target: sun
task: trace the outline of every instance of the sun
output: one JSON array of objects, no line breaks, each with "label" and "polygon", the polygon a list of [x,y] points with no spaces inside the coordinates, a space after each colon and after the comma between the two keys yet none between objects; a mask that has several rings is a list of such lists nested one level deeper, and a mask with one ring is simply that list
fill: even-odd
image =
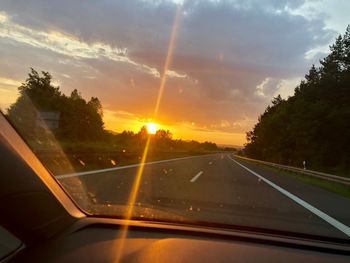
[{"label": "sun", "polygon": [[147,126],[147,132],[150,134],[156,134],[158,127],[158,125],[154,123],[148,123]]}]

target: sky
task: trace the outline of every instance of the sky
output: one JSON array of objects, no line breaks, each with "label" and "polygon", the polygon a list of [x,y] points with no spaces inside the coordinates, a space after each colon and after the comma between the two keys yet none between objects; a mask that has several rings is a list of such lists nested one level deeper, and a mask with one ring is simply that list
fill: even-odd
[{"label": "sky", "polygon": [[[169,129],[176,138],[212,141],[220,144],[243,145],[245,141],[245,133],[251,129],[273,97],[279,94],[284,98],[293,95],[294,89],[313,64],[317,64],[329,51],[329,46],[338,34],[343,34],[349,23],[350,1],[346,0],[248,0],[244,1],[230,0],[204,0],[200,1],[172,0],[130,0],[126,1],[108,0],[59,0],[0,0],[0,109],[5,110],[18,96],[17,88],[26,78],[30,68],[51,72],[54,83],[66,94],[77,88],[84,98],[98,97],[103,104],[105,128],[118,132],[129,130],[137,131],[143,125],[151,121],[158,123],[160,128]],[[158,113],[154,114],[160,88],[162,90]]]}]

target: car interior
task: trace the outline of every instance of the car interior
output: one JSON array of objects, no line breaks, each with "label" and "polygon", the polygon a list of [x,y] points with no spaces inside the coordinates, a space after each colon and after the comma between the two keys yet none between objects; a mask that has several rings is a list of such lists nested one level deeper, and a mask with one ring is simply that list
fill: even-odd
[{"label": "car interior", "polygon": [[0,263],[88,263],[259,262],[350,262],[350,0],[127,0],[80,1],[0,0]]},{"label": "car interior", "polygon": [[87,214],[81,211],[37,158],[2,114],[0,120],[1,141],[0,146],[1,157],[0,166],[1,171],[0,196],[1,215],[0,220],[0,250],[1,262],[257,262],[349,262],[350,247],[348,242],[340,243],[330,239],[312,239],[306,236],[291,236],[281,232],[242,228],[229,228],[191,224],[181,224],[174,222],[163,222],[140,220],[140,218],[130,219],[100,217]]}]

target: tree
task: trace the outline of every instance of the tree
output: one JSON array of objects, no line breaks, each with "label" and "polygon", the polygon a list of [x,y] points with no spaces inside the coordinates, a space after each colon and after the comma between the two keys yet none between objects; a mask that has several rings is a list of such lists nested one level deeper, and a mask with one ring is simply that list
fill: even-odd
[{"label": "tree", "polygon": [[9,118],[22,135],[25,135],[29,138],[33,138],[36,126],[37,113],[40,111],[57,111],[59,106],[59,101],[62,93],[59,91],[59,87],[55,87],[51,85],[52,76],[47,72],[42,71],[42,78],[37,71],[32,68],[25,82],[18,88],[19,92],[19,96],[14,104],[9,107],[7,114]]},{"label": "tree", "polygon": [[76,89],[71,92],[70,98],[60,92],[59,87],[55,87],[51,84],[52,76],[47,72],[42,71],[41,75],[32,68],[25,82],[18,88],[19,92],[19,96],[16,102],[9,107],[7,114],[9,118],[15,126],[25,138],[32,139],[38,136],[37,131],[37,123],[38,113],[44,111],[52,111],[60,113],[59,128],[53,131],[57,137],[66,140],[98,140],[102,138],[104,133],[104,126],[102,118],[103,114],[101,103],[97,98],[92,97],[90,101],[86,102],[81,95]]},{"label": "tree", "polygon": [[244,151],[248,156],[259,159],[295,165],[300,165],[305,158],[312,167],[328,170],[336,169],[344,171],[350,170],[350,121],[350,26],[348,26],[345,35],[337,37],[334,44],[330,46],[331,53],[320,61],[321,66],[317,68],[313,65],[295,90],[294,96],[284,100],[279,96],[272,100],[272,105],[268,106],[263,114],[259,117],[258,122],[251,131],[247,132],[247,143]]}]

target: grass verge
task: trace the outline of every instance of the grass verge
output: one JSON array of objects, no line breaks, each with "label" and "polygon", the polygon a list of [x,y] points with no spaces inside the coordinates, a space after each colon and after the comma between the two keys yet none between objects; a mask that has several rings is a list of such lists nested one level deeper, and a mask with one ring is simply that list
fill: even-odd
[{"label": "grass verge", "polygon": [[334,193],[338,194],[345,197],[350,198],[350,186],[335,182],[302,174],[297,172],[290,171],[262,164],[259,165],[266,167],[268,169],[276,172],[277,170],[279,174],[280,174],[297,179],[305,183],[313,185]]}]

